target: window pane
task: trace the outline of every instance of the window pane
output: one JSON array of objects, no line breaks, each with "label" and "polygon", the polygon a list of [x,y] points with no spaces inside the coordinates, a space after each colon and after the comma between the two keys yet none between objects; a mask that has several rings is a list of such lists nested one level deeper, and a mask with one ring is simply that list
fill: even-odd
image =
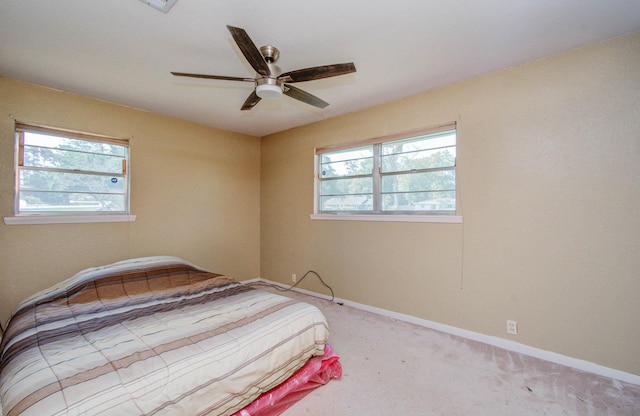
[{"label": "window pane", "polygon": [[450,149],[429,150],[425,150],[411,153],[382,156],[381,163],[383,172],[392,172],[438,168],[445,167],[451,167],[455,165],[455,149]]},{"label": "window pane", "polygon": [[320,209],[323,211],[372,211],[373,207],[372,198],[372,194],[367,195],[349,196],[324,196],[320,198]]},{"label": "window pane", "polygon": [[20,170],[20,187],[21,191],[35,190],[42,191],[88,192],[93,193],[115,193],[122,194],[125,190],[125,182],[122,177],[112,176],[92,175],[51,171],[27,170]]},{"label": "window pane", "polygon": [[71,151],[52,149],[25,147],[24,156],[24,166],[33,167],[38,167],[53,168],[71,170],[79,170],[93,172],[99,172],[119,174],[123,172],[123,157],[82,153]]},{"label": "window pane", "polygon": [[105,143],[96,141],[92,141],[35,133],[26,131],[24,134],[24,139],[25,145],[52,148],[57,149],[78,150],[95,153],[125,157],[127,146]]},{"label": "window pane", "polygon": [[450,191],[446,192],[426,192],[404,193],[382,194],[382,210],[387,211],[450,211],[455,212],[455,191]]},{"label": "window pane", "polygon": [[429,135],[421,136],[389,142],[382,143],[382,154],[387,155],[402,152],[408,152],[420,150],[434,149],[448,147],[454,147],[456,144],[456,136],[455,131],[448,131]]},{"label": "window pane", "polygon": [[35,167],[55,168],[59,169],[114,173],[118,174],[122,173],[123,167],[122,161],[123,157],[117,156],[49,148],[24,146],[24,166]]},{"label": "window pane", "polygon": [[21,212],[97,212],[101,211],[110,212],[125,212],[125,195],[110,195],[98,194],[55,192],[21,191],[20,196],[19,207]]},{"label": "window pane", "polygon": [[426,136],[405,140],[383,143],[381,149],[381,164],[382,172],[396,172],[400,171],[429,169],[455,166],[456,149],[455,148],[455,134],[448,133],[445,135],[438,135]]},{"label": "window pane", "polygon": [[373,181],[371,177],[367,177],[365,178],[342,179],[326,180],[321,182],[321,194],[329,196],[340,195],[369,194],[373,193]]},{"label": "window pane", "polygon": [[322,164],[320,173],[323,178],[341,177],[345,176],[368,175],[372,174],[373,165],[373,161],[370,157],[369,159],[358,159],[342,162]]},{"label": "window pane", "polygon": [[385,193],[394,192],[407,192],[448,190],[455,190],[455,171],[451,170],[414,173],[407,173],[381,176],[381,192]]},{"label": "window pane", "polygon": [[345,176],[366,175],[371,175],[373,168],[373,149],[371,145],[364,147],[322,154],[320,166],[320,174],[322,178],[328,178]]}]

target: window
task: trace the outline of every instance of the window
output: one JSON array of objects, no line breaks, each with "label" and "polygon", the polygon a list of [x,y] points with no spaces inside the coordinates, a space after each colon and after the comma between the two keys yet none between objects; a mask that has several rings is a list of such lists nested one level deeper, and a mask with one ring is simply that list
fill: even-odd
[{"label": "window", "polygon": [[129,214],[129,186],[128,168],[129,146],[127,140],[16,123],[16,187],[15,210],[16,214],[78,215],[85,214]]},{"label": "window", "polygon": [[354,145],[316,149],[317,183],[316,209],[319,214],[345,214],[456,215],[456,136],[455,123],[407,134],[377,139]]}]

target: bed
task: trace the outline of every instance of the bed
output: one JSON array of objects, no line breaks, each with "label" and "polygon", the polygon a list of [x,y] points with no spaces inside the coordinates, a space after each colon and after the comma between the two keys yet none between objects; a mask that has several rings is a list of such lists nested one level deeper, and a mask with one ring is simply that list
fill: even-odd
[{"label": "bed", "polygon": [[339,358],[328,343],[329,333],[326,318],[315,306],[243,284],[229,277],[204,270],[178,258],[161,256],[134,259],[83,271],[59,284],[25,300],[13,311],[0,346],[0,403],[3,416],[92,415],[277,415],[313,388],[341,375]]}]

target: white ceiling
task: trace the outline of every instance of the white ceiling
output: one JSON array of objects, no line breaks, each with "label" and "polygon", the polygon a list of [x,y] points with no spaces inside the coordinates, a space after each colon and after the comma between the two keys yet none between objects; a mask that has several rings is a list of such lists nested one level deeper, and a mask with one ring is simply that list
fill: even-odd
[{"label": "white ceiling", "polygon": [[[0,0],[0,75],[250,135],[262,136],[401,98],[584,45],[640,30],[640,0],[330,0],[315,1],[291,0],[178,0],[166,15],[139,0]],[[248,77],[255,74],[233,41],[226,25],[244,28],[257,46],[268,45],[276,46],[282,52],[278,64],[285,71],[334,63],[355,62],[357,73],[295,85],[331,103],[322,110],[284,96],[276,101],[263,100],[249,112],[239,109],[252,90],[252,83],[173,77],[169,71]]]}]

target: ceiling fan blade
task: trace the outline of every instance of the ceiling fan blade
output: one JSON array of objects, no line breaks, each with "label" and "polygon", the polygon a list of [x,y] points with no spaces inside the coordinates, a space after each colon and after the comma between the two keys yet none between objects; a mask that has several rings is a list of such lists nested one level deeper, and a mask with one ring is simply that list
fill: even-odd
[{"label": "ceiling fan blade", "polygon": [[241,106],[241,110],[249,110],[253,108],[261,99],[256,93],[255,90],[254,90],[245,101],[242,107]]},{"label": "ceiling fan blade", "polygon": [[320,66],[307,68],[286,72],[277,77],[282,81],[291,83],[296,82],[301,82],[314,80],[337,76],[343,75],[356,72],[355,64],[351,63],[343,63],[337,64]]},{"label": "ceiling fan blade", "polygon": [[329,104],[321,99],[305,91],[290,85],[285,84],[283,92],[286,95],[290,97],[311,105],[322,109],[328,106]]},{"label": "ceiling fan blade", "polygon": [[188,73],[176,72],[171,72],[172,75],[177,76],[197,78],[210,79],[225,80],[236,81],[255,82],[255,79],[251,78],[234,77],[226,76],[211,75],[199,74]]},{"label": "ceiling fan blade", "polygon": [[239,48],[254,70],[262,76],[270,76],[271,72],[259,49],[258,49],[244,29],[226,25]]}]

